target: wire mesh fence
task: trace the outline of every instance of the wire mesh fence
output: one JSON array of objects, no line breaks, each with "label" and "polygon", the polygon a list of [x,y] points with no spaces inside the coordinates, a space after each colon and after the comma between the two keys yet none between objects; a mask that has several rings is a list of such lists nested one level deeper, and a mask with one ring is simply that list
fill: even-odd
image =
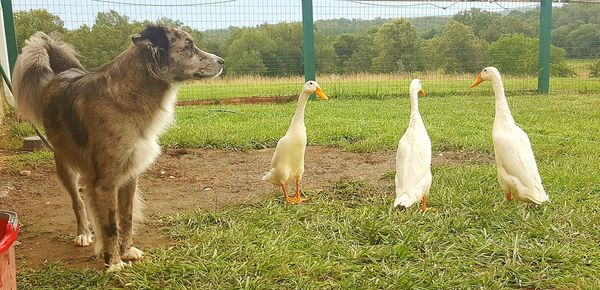
[{"label": "wire mesh fence", "polygon": [[[378,97],[404,95],[410,79],[416,77],[423,79],[429,92],[443,94],[467,93],[475,73],[488,64],[496,66],[503,72],[507,91],[534,91],[537,87],[538,62],[539,2],[513,1],[508,2],[319,0],[314,2],[315,47],[318,79],[329,94],[335,97]],[[57,31],[78,50],[86,67],[92,68],[110,60],[129,45],[131,35],[139,32],[148,21],[159,21],[185,29],[195,38],[201,48],[225,58],[225,73],[222,78],[202,83],[187,83],[180,89],[180,98],[184,100],[205,99],[220,99],[238,97],[296,95],[303,81],[302,1],[298,0],[281,1],[223,0],[34,0],[13,2],[18,46],[35,31]],[[551,50],[551,91],[600,91],[600,4],[565,4],[555,3],[553,14],[553,46]]]}]

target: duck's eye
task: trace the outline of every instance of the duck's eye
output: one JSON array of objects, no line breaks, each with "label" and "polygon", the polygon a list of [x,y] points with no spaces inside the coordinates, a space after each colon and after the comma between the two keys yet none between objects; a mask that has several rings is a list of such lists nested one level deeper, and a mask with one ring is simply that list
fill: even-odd
[{"label": "duck's eye", "polygon": [[193,42],[188,40],[187,42],[186,40],[186,48],[193,48],[194,44]]},{"label": "duck's eye", "polygon": [[484,69],[484,72],[487,72],[487,69]]}]

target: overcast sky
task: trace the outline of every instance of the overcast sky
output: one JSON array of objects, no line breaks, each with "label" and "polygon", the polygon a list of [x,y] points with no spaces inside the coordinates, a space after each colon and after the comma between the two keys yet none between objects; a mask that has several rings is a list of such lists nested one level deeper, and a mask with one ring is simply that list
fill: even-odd
[{"label": "overcast sky", "polygon": [[[264,23],[293,22],[302,20],[301,0],[153,0],[13,0],[14,11],[44,8],[61,17],[69,29],[76,28],[84,24],[92,25],[98,12],[114,10],[126,15],[135,20],[154,20],[165,17],[179,20],[192,27],[202,30],[221,28],[232,26],[253,26]],[[443,15],[452,15],[463,10],[473,7],[477,7],[496,12],[507,12],[513,9],[536,8],[540,3],[527,2],[523,3],[509,2],[490,3],[486,2],[434,2],[428,3],[424,1],[414,2],[334,0],[313,0],[314,8],[314,19],[354,18],[361,19],[411,17]]]}]

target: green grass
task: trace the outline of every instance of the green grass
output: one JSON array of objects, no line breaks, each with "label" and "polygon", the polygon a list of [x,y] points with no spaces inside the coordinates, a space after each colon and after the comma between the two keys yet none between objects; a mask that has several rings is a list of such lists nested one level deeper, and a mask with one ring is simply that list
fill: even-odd
[{"label": "green grass", "polygon": [[30,136],[34,134],[33,128],[29,124],[24,122],[20,123],[14,120],[10,114],[6,114],[4,121],[4,125],[0,127],[0,150],[18,150],[22,145],[22,137]]},{"label": "green grass", "polygon": [[[302,88],[303,80],[299,77],[277,78],[249,77],[238,79],[218,79],[205,82],[200,82],[185,84],[180,87],[179,94],[179,100],[214,99],[221,99],[258,96],[274,96],[297,95]],[[379,98],[383,96],[403,96],[412,76],[374,75],[352,75],[350,76],[321,76],[317,78],[325,93],[331,96],[339,98]],[[425,74],[420,76],[428,86],[428,92],[435,95],[470,94],[469,84],[474,80],[475,74],[471,75],[451,76]],[[561,78],[555,77],[551,78],[551,90],[556,92],[565,91],[586,92],[593,91],[600,92],[600,83],[595,79],[586,78],[586,73],[580,78]],[[505,76],[505,90],[514,92],[533,91],[537,90],[537,80],[536,76],[524,78]],[[589,72],[588,68],[577,64],[575,67]]]},{"label": "green grass", "polygon": [[9,160],[9,169],[13,171],[18,171],[30,167],[34,166],[41,163],[46,163],[53,160],[53,152],[49,150],[39,150],[41,151],[36,151],[15,155]]},{"label": "green grass", "polygon": [[[556,94],[545,96],[530,94],[507,94],[515,120],[530,134],[542,178],[553,203],[533,208],[504,201],[493,164],[434,165],[430,206],[438,207],[438,212],[423,214],[415,209],[400,211],[391,209],[393,186],[390,171],[381,172],[383,188],[362,180],[330,180],[330,186],[321,190],[307,189],[311,202],[300,207],[282,204],[275,189],[263,201],[212,212],[189,212],[163,219],[166,231],[177,243],[170,249],[150,249],[143,261],[115,275],[109,275],[87,269],[69,269],[54,263],[35,270],[20,268],[18,278],[21,289],[59,288],[100,289],[119,287],[138,289],[291,288],[307,289],[338,288],[453,289],[457,288],[594,289],[600,284],[600,226],[600,158],[600,94]],[[393,150],[406,127],[409,107],[408,97],[363,100],[342,98],[308,103],[306,118],[309,143],[360,151]],[[285,133],[296,104],[218,107],[235,112],[219,111],[212,107],[181,107],[176,110],[178,123],[160,139],[165,146],[216,147],[243,150],[251,148],[271,147]],[[434,94],[421,99],[420,108],[435,150],[469,150],[492,153],[491,132],[494,111],[493,96],[488,85],[483,85],[473,93],[444,97]]]},{"label": "green grass", "polygon": [[571,187],[552,189],[553,203],[535,209],[504,202],[495,182],[495,172],[493,166],[446,167],[435,165],[432,205],[438,208],[440,212],[423,214],[413,209],[402,211],[390,209],[392,197],[369,187],[365,182],[349,180],[333,181],[329,190],[308,193],[313,201],[306,206],[287,206],[274,197],[260,203],[214,212],[192,212],[173,217],[165,223],[170,235],[180,242],[172,248],[151,250],[143,261],[113,277],[88,270],[72,270],[53,265],[20,274],[21,287],[28,289],[43,287],[78,287],[86,289],[94,285],[99,288],[124,286],[135,289],[174,288],[178,289],[255,288],[319,289],[326,288],[389,288],[404,289],[409,287],[423,289],[486,288],[591,289],[600,283],[600,250],[597,245],[600,202],[595,194]]},{"label": "green grass", "polygon": [[[7,117],[7,127],[8,129],[5,135],[1,135],[3,132],[0,133],[0,150],[5,150],[17,152],[22,148],[23,143],[22,138],[35,135],[33,128],[29,123],[25,122],[19,123]],[[19,171],[23,169],[37,165],[41,163],[46,163],[53,159],[53,153],[49,150],[44,150],[29,152],[20,152],[15,154],[8,159],[7,168],[11,171]]]},{"label": "green grass", "polygon": [[114,276],[97,272],[99,271],[88,269],[78,269],[80,270],[67,269],[59,263],[49,263],[36,270],[30,269],[18,269],[17,279],[18,277],[17,286],[21,289],[87,289],[106,289],[111,286],[115,286],[119,283]]},{"label": "green grass", "polygon": [[589,67],[594,63],[595,59],[567,59],[566,62],[568,66],[574,69],[578,76],[580,76],[584,77],[588,76],[590,72],[590,68]]},{"label": "green grass", "polygon": [[[295,102],[284,105],[255,105],[214,107],[179,107],[176,111],[177,123],[161,137],[161,144],[171,147],[212,147],[236,149],[245,149],[273,147],[281,136],[285,134],[295,109]],[[405,129],[408,122],[410,104],[407,97],[376,100],[337,99],[310,102],[307,107],[306,117],[309,145],[336,146],[355,151],[373,151],[395,149],[399,138]],[[596,135],[600,127],[600,110],[589,110],[600,105],[600,97],[596,95],[529,95],[509,96],[509,101],[516,120],[530,135],[534,143],[560,142],[561,138],[570,138],[600,142],[600,136]],[[487,87],[469,95],[421,98],[420,108],[435,150],[445,150],[459,148],[492,152],[490,132],[494,113],[494,97]]]},{"label": "green grass", "polygon": [[[337,189],[334,182],[332,190],[312,194],[314,200],[309,206],[291,207],[271,199],[257,205],[213,213],[192,213],[175,217],[169,224],[171,236],[185,242],[170,250],[159,250],[153,253],[154,261],[144,262],[120,275],[135,287],[160,287],[164,286],[196,288],[360,288],[430,288],[482,287],[486,288],[509,287],[538,288],[596,286],[600,253],[595,248],[595,238],[599,233],[593,220],[581,220],[580,215],[596,216],[597,207],[566,209],[559,204],[533,209],[503,203],[499,195],[490,194],[495,191],[493,169],[488,167],[456,168],[436,167],[435,206],[441,209],[439,213],[423,214],[415,210],[399,211],[390,209],[391,197],[370,190],[360,183]],[[463,198],[457,198],[456,192],[464,192]]]}]

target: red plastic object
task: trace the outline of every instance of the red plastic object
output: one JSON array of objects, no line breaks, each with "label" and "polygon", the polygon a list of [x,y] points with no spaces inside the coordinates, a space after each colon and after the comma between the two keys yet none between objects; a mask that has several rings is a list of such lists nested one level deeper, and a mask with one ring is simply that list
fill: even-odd
[{"label": "red plastic object", "polygon": [[0,211],[0,290],[16,290],[16,269],[14,249],[13,244],[17,238],[19,229],[18,226],[18,221],[16,213],[9,211]]}]

